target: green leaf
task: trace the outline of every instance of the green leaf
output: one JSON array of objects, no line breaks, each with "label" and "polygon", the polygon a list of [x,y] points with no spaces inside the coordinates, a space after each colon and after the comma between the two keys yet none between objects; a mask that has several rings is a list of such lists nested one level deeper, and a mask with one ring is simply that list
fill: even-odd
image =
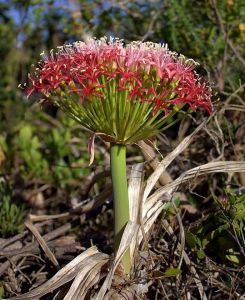
[{"label": "green leaf", "polygon": [[0,135],[0,149],[3,148],[1,149],[5,152],[7,152],[8,148],[7,143],[4,136]]},{"label": "green leaf", "polygon": [[204,259],[206,256],[205,252],[202,250],[198,250],[197,253],[197,257],[200,259]]},{"label": "green leaf", "polygon": [[198,239],[192,232],[188,231],[189,232],[185,232],[186,241],[189,247],[191,248],[195,248],[195,246],[199,245],[199,241]]},{"label": "green leaf", "polygon": [[0,299],[3,299],[4,295],[4,287],[2,286],[0,286]]},{"label": "green leaf", "polygon": [[37,138],[36,136],[32,138],[31,143],[31,147],[35,149],[37,149],[40,145],[40,143],[38,137]]},{"label": "green leaf", "polygon": [[239,264],[240,262],[239,258],[235,255],[226,255],[226,258],[230,261],[236,264]]},{"label": "green leaf", "polygon": [[180,269],[176,268],[169,268],[164,272],[164,276],[171,277],[176,276],[182,273],[182,271]]},{"label": "green leaf", "polygon": [[236,211],[234,215],[234,219],[237,220],[241,220],[245,219],[245,207],[243,203],[238,203],[234,205],[234,206],[236,210]]},{"label": "green leaf", "polygon": [[165,273],[161,271],[158,270],[154,271],[153,271],[152,275],[153,273],[153,277],[159,277],[157,278],[161,277],[165,277],[164,276]]},{"label": "green leaf", "polygon": [[20,129],[19,138],[21,145],[22,149],[23,148],[29,145],[30,143],[31,137],[32,139],[32,128],[29,126],[27,125],[25,126]]}]

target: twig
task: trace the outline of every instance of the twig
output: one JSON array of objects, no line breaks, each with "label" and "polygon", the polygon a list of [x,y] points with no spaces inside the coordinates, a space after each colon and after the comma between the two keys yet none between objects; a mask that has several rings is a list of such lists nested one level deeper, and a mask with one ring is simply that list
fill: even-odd
[{"label": "twig", "polygon": [[180,260],[178,266],[179,270],[180,269],[182,264],[183,258],[183,253],[185,246],[185,236],[184,227],[181,218],[179,214],[176,206],[173,200],[173,196],[171,199],[171,202],[174,208],[176,215],[180,230],[180,244],[179,248],[180,254]]},{"label": "twig", "polygon": [[52,220],[60,218],[69,218],[75,215],[76,214],[80,214],[87,213],[101,206],[111,194],[112,190],[111,186],[108,186],[98,195],[92,198],[93,199],[88,199],[84,201],[75,207],[73,208],[68,212],[60,214],[52,215],[35,215],[31,214],[29,215],[29,219],[33,222],[37,222],[45,220]]},{"label": "twig", "polygon": [[212,4],[216,14],[220,29],[226,39],[227,42],[229,46],[230,47],[237,58],[242,64],[244,67],[245,65],[245,61],[242,57],[238,52],[234,46],[233,44],[228,37],[228,36],[225,29],[222,18],[217,8],[216,0],[211,0]]},{"label": "twig", "polygon": [[[0,244],[0,250],[4,249],[7,246],[23,238],[28,234],[28,230],[27,230],[23,231],[23,232],[16,235],[11,238],[7,239],[7,240]],[[41,227],[50,223],[49,221],[45,220],[44,222],[37,224],[38,229],[40,227]]]},{"label": "twig", "polygon": [[43,237],[40,234],[35,226],[29,221],[29,220],[25,222],[25,226],[31,231],[39,243],[41,247],[47,256],[53,264],[57,267],[59,266],[59,264],[55,256],[49,248]]},{"label": "twig", "polygon": [[[138,144],[141,150],[144,157],[152,168],[154,170],[156,169],[159,164],[159,160],[156,154],[154,149],[150,146],[145,143],[144,141],[139,141]],[[159,178],[159,183],[160,181],[161,185],[164,185],[168,183],[173,181],[171,177],[167,171],[163,171]]]},{"label": "twig", "polygon": [[238,88],[231,94],[229,94],[226,92],[222,91],[221,93],[227,96],[227,95],[230,96],[226,99],[225,104],[221,109],[220,112],[223,112],[228,105],[234,96],[235,97],[240,91],[242,92],[245,86],[245,84],[242,85]]},{"label": "twig", "polygon": [[[6,257],[10,257],[24,253],[31,252],[32,252],[38,247],[38,243],[36,241],[31,243],[30,243],[25,246],[21,249],[13,250],[1,250],[0,252],[0,256]],[[62,226],[44,235],[43,238],[46,242],[51,240],[63,234],[72,228],[70,223],[67,223]]]},{"label": "twig", "polygon": [[[208,299],[205,293],[204,288],[200,280],[197,272],[193,265],[191,265],[191,262],[185,250],[182,251],[183,258],[185,262],[189,267],[192,274],[193,274],[194,278],[193,278],[195,282],[199,292],[200,296],[202,300],[206,300]],[[163,220],[163,225],[167,233],[171,236],[174,234],[174,231],[170,225],[167,221],[168,220]],[[177,246],[179,250],[181,250],[181,246],[179,242]]]},{"label": "twig", "polygon": [[155,32],[153,30],[154,25],[158,18],[161,13],[161,9],[159,7],[159,10],[155,12],[154,16],[152,17],[148,27],[147,31],[142,38],[141,41],[144,41]]}]

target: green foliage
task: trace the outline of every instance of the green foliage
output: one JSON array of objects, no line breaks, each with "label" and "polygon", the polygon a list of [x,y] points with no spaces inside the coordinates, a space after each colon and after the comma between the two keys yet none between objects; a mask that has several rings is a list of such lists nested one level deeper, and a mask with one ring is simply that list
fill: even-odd
[{"label": "green foliage", "polygon": [[186,231],[186,241],[188,245],[196,254],[199,259],[204,259],[206,255],[211,257],[217,261],[228,264],[232,263],[233,264],[242,266],[244,263],[245,254],[243,249],[244,241],[245,210],[245,194],[238,195],[231,191],[227,191],[225,197],[221,200],[218,198],[215,199],[215,213],[209,215],[207,219],[191,230]]},{"label": "green foliage", "polygon": [[20,166],[20,170],[25,176],[46,178],[48,175],[48,163],[43,156],[40,150],[40,143],[39,139],[33,132],[33,128],[29,125],[24,125],[20,130],[16,140],[17,147],[20,151],[20,156],[23,161],[23,165]]},{"label": "green foliage", "polygon": [[175,276],[174,277],[179,275],[183,272],[178,268],[169,268],[164,272],[164,276],[167,277],[171,277]]},{"label": "green foliage", "polygon": [[16,233],[20,231],[22,228],[24,216],[24,207],[23,205],[19,205],[17,206],[16,204],[12,203],[11,198],[12,197],[10,189],[8,188],[2,178],[0,178],[0,235],[3,237],[7,237]]},{"label": "green foliage", "polygon": [[[240,78],[244,75],[244,69],[241,64],[234,64],[234,60],[239,59],[239,52],[242,51],[239,44],[244,42],[244,32],[240,25],[244,22],[245,16],[244,11],[244,1],[228,1],[202,1],[170,0],[166,2],[165,17],[166,25],[164,32],[170,47],[198,60],[203,65],[213,78],[217,84],[220,90],[232,90],[238,87],[240,82]],[[234,52],[234,45],[237,45],[238,57]]]},{"label": "green foliage", "polygon": [[[38,111],[32,110],[24,110],[15,121],[14,126],[8,129],[8,134],[4,133],[0,135],[0,147],[4,152],[6,157],[4,165],[2,167],[3,172],[11,173],[15,167],[17,179],[18,178],[25,182],[38,182],[49,183],[55,187],[75,192],[80,185],[80,181],[89,173],[89,155],[87,147],[87,141],[88,137],[74,121],[61,114],[55,120],[43,111]],[[5,105],[3,119],[10,115],[9,109],[12,107]],[[96,154],[96,158],[100,160],[100,156]],[[25,119],[25,121],[18,119],[20,118]]]},{"label": "green foliage", "polygon": [[163,209],[165,210],[168,215],[172,215],[174,216],[176,215],[176,211],[180,206],[180,198],[178,197],[174,197],[172,201],[173,202],[168,202],[165,204],[164,205]]},{"label": "green foliage", "polygon": [[171,268],[167,268],[165,272],[159,271],[160,270],[154,271],[153,272],[154,277],[159,278],[157,279],[162,278],[171,277],[175,277],[181,274],[182,272],[179,268],[175,268],[169,267]]},{"label": "green foliage", "polygon": [[[20,176],[25,180],[40,180],[51,184],[59,188],[72,189],[74,182],[78,181],[88,174],[89,154],[86,146],[87,136],[80,130],[74,129],[76,125],[72,120],[68,120],[63,115],[53,124],[43,125],[40,129],[40,124],[35,124],[27,117],[26,121],[21,126],[20,131],[15,131],[12,140],[13,154],[19,165]],[[49,116],[42,112],[38,113],[41,122],[46,122],[51,120]],[[73,145],[72,136],[76,136],[75,142]]]},{"label": "green foliage", "polygon": [[4,287],[0,285],[0,299],[3,299],[5,292],[4,291]]}]

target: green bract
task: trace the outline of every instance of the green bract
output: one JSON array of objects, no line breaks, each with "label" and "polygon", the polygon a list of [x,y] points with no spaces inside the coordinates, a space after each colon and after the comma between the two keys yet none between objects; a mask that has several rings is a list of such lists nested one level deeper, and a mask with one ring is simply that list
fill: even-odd
[{"label": "green bract", "polygon": [[[161,109],[154,114],[154,106],[152,102],[141,102],[137,100],[128,100],[129,96],[128,90],[120,91],[118,89],[119,84],[117,79],[112,79],[108,82],[105,82],[105,78],[101,78],[105,86],[99,90],[104,95],[104,99],[99,99],[95,96],[90,96],[84,100],[81,106],[79,99],[79,95],[74,93],[70,93],[65,83],[54,93],[48,97],[51,101],[83,126],[101,136],[108,141],[120,144],[131,144],[136,143],[141,140],[145,140],[163,130],[179,120],[186,113],[179,109],[184,105],[175,105],[170,113],[165,116]],[[172,118],[178,112],[178,118],[173,121]]]}]

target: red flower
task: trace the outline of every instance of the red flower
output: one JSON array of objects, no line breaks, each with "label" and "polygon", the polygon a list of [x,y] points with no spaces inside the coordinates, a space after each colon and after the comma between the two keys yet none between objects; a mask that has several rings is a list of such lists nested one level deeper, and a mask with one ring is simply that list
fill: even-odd
[{"label": "red flower", "polygon": [[[167,46],[148,42],[133,42],[125,46],[121,40],[103,38],[99,40],[91,39],[88,43],[78,42],[58,48],[56,55],[52,51],[50,57],[44,56],[35,71],[29,77],[29,84],[25,89],[28,97],[34,92],[39,93],[48,100],[61,107],[66,113],[88,129],[115,143],[131,144],[143,139],[147,139],[161,131],[165,124],[169,127],[169,118],[165,118],[168,114],[172,118],[184,105],[188,105],[192,110],[202,107],[210,113],[213,109],[211,101],[211,89],[204,83],[200,79],[194,70],[196,65],[195,61],[186,59],[182,56],[168,50]],[[180,113],[177,118],[180,119],[184,114]]]},{"label": "red flower", "polygon": [[[47,96],[58,91],[60,87],[62,91],[64,84],[67,87],[66,92],[77,93],[82,100],[91,97],[104,98],[104,93],[97,90],[105,88],[103,82],[109,82],[113,79],[117,79],[118,83],[117,87],[118,91],[128,90],[129,94],[129,100],[150,101],[155,104],[154,112],[160,109],[166,111],[166,108],[174,104],[189,104],[194,111],[198,107],[202,107],[210,113],[212,112],[211,93],[210,88],[200,82],[198,75],[192,70],[196,67],[194,61],[184,59],[184,57],[170,51],[165,46],[148,42],[133,42],[124,47],[123,43],[117,39],[108,41],[105,39],[96,40],[92,39],[87,43],[77,42],[72,45],[67,45],[60,47],[57,53],[42,60],[34,75],[29,76],[30,81],[29,85],[26,89],[27,96],[30,96],[33,92],[37,92]],[[169,99],[171,92],[174,92],[174,97]]]}]

